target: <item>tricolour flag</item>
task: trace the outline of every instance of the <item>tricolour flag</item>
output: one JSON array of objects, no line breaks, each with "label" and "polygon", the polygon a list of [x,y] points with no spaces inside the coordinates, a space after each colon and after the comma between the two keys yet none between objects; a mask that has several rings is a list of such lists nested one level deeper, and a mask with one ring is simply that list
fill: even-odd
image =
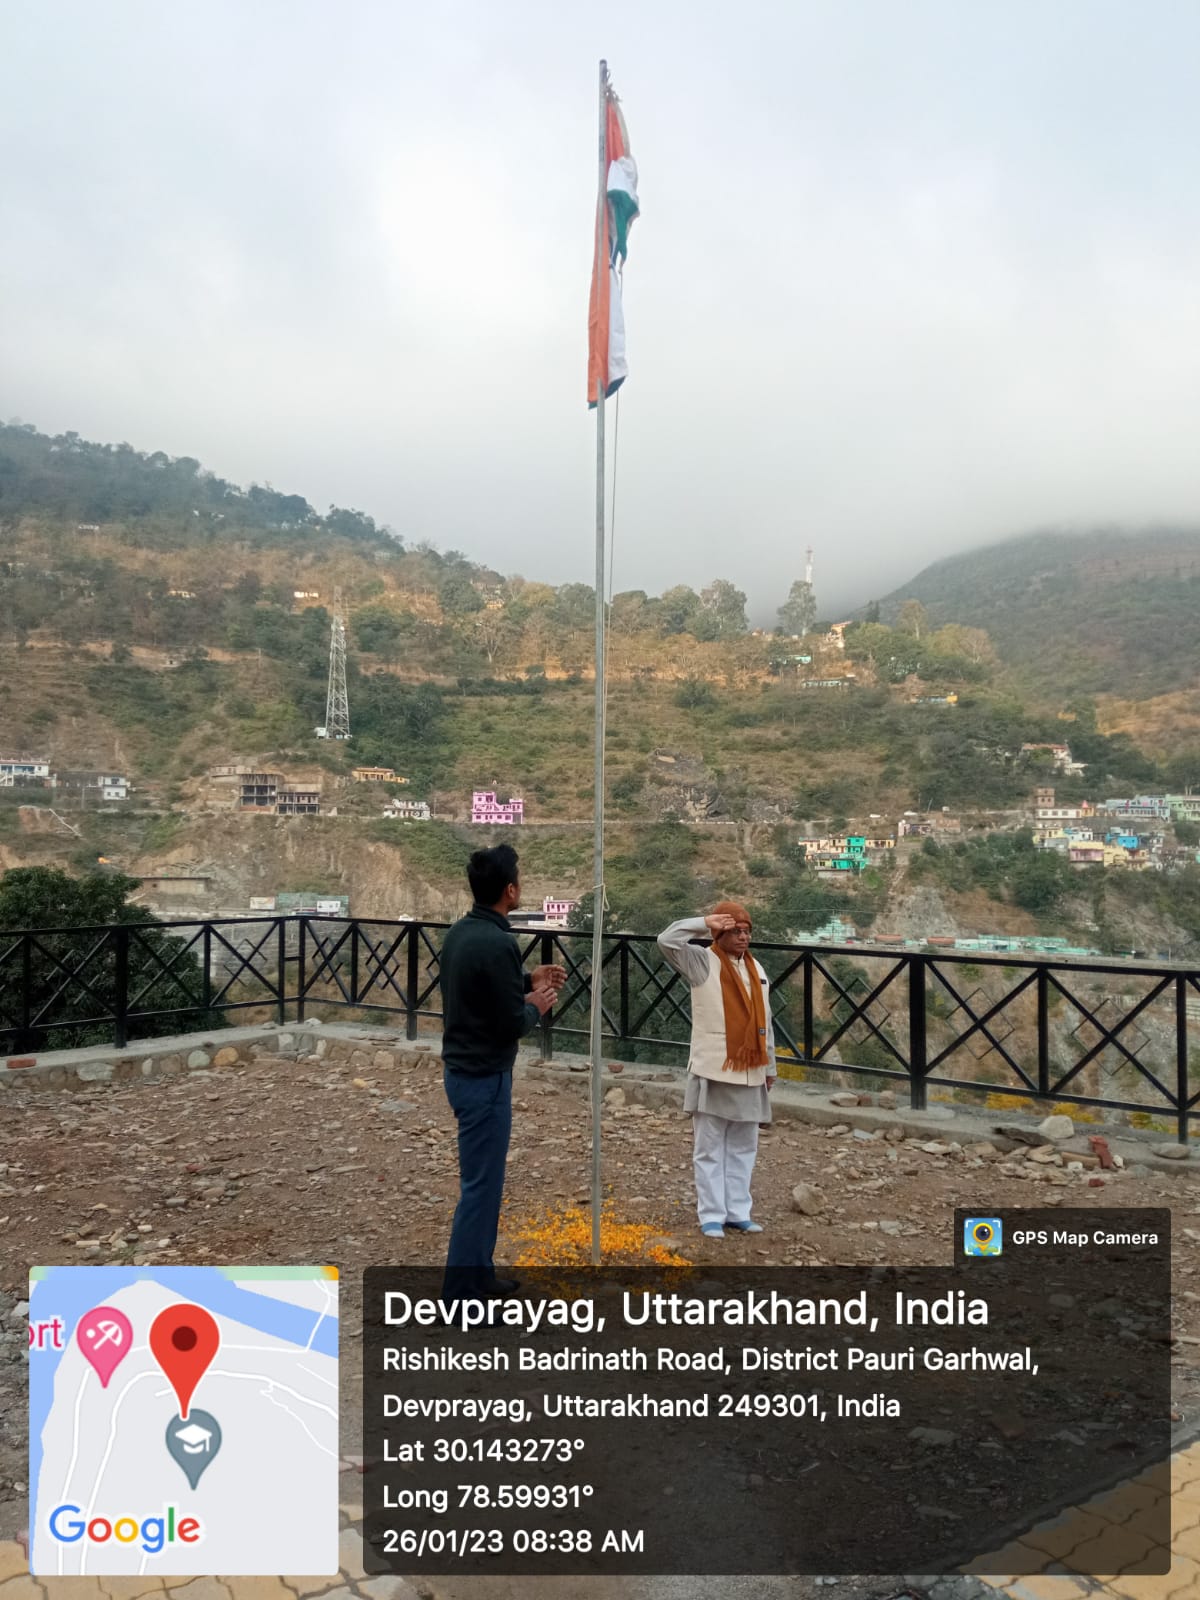
[{"label": "tricolour flag", "polygon": [[631,155],[624,119],[612,88],[607,89],[605,118],[607,173],[606,194],[598,200],[594,262],[589,309],[588,405],[595,406],[602,385],[605,398],[615,393],[627,375],[620,271],[626,257],[629,226],[639,213],[636,165]]}]

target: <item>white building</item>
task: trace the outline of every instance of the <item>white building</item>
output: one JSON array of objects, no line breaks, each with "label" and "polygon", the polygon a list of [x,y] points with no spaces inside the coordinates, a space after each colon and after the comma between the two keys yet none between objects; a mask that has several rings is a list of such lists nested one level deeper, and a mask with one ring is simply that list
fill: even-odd
[{"label": "white building", "polygon": [[426,822],[433,819],[429,802],[422,800],[405,799],[392,799],[385,808],[382,814],[384,818],[390,819],[409,820]]},{"label": "white building", "polygon": [[543,921],[565,928],[568,924],[569,916],[578,904],[577,900],[551,897],[544,897],[542,911]]},{"label": "white building", "polygon": [[0,786],[11,787],[17,782],[47,780],[50,776],[49,763],[23,758],[0,758]]}]

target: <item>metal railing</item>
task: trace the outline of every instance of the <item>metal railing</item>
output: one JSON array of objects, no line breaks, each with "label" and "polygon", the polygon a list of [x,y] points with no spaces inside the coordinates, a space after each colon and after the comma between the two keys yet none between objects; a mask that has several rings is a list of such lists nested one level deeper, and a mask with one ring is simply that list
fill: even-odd
[{"label": "metal railing", "polygon": [[[777,1058],[785,1074],[828,1072],[907,1084],[914,1107],[925,1106],[930,1088],[1044,1104],[1059,1102],[1160,1118],[1184,1141],[1200,1098],[1200,970],[1189,967],[847,946],[767,944],[752,950],[770,977]],[[401,1024],[408,1039],[440,1017],[439,966],[443,923],[281,916],[0,932],[0,1053],[10,1055],[77,1044],[125,1045],[137,1039],[210,1028],[267,1010],[280,1025],[319,1011]],[[602,978],[605,1039],[615,1057],[684,1066],[690,1025],[687,984],[664,962],[653,935],[615,933],[605,937]],[[541,1028],[541,1050],[587,1045],[591,988],[590,935],[565,931],[516,930],[525,963],[561,962],[569,981]]]}]

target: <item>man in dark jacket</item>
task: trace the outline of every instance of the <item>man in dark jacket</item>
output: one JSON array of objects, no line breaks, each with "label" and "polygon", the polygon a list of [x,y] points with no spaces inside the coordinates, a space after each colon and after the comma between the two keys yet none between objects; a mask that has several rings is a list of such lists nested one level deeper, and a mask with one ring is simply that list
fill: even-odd
[{"label": "man in dark jacket", "polygon": [[471,911],[449,929],[441,953],[440,978],[443,1006],[443,1052],[445,1092],[457,1120],[460,1192],[450,1235],[444,1291],[446,1300],[511,1293],[516,1282],[496,1278],[493,1261],[511,1130],[512,1073],[520,1038],[532,1031],[550,1009],[567,973],[561,966],[543,965],[526,974],[507,915],[521,904],[518,856],[511,846],[504,844],[473,852],[466,870],[474,901]]}]

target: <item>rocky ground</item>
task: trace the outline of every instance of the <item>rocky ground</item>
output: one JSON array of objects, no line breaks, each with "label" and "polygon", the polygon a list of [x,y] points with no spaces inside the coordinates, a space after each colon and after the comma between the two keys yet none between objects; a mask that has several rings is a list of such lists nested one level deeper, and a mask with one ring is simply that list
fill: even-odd
[{"label": "rocky ground", "polygon": [[[334,1263],[343,1277],[343,1449],[359,1449],[360,1272],[371,1263],[435,1263],[441,1258],[456,1190],[454,1130],[434,1057],[406,1067],[382,1051],[371,1068],[262,1055],[253,1064],[126,1084],[94,1084],[74,1091],[20,1086],[7,1093],[0,1181],[0,1447],[0,1538],[23,1531],[27,1511],[24,1306],[30,1265],[121,1261]],[[1175,1215],[1176,1411],[1181,1424],[1200,1417],[1200,1385],[1192,1368],[1200,1340],[1200,1186],[1190,1170],[1177,1176],[1143,1169],[1070,1171],[1051,1143],[962,1147],[949,1127],[936,1138],[906,1139],[839,1125],[824,1129],[781,1117],[763,1134],[756,1180],[756,1214],[767,1229],[762,1235],[706,1241],[697,1232],[690,1179],[690,1123],[678,1107],[637,1104],[638,1084],[627,1077],[605,1107],[605,1181],[618,1218],[649,1223],[698,1262],[949,1264],[953,1259],[952,1210],[957,1204],[987,1210],[1031,1204],[1166,1205]],[[505,1259],[516,1255],[523,1230],[584,1195],[590,1139],[584,1075],[536,1066],[519,1076],[503,1239]]]}]

